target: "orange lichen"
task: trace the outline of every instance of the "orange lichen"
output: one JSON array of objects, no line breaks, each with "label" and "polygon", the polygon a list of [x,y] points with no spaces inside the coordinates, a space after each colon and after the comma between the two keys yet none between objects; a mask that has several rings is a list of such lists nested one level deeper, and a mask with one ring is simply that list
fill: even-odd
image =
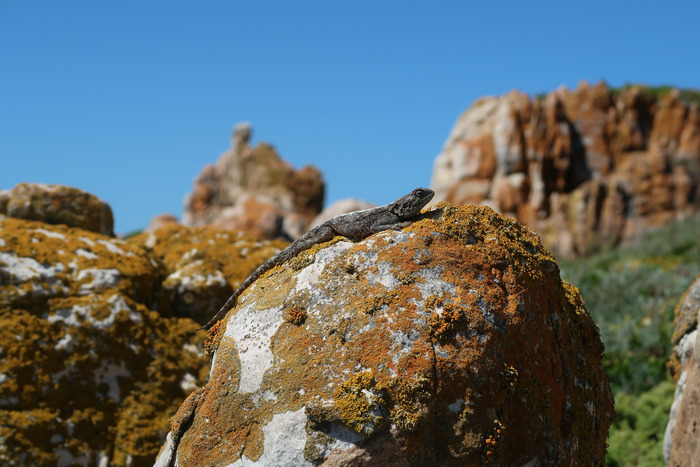
[{"label": "orange lichen", "polygon": [[285,319],[286,321],[296,325],[302,324],[306,318],[306,313],[305,309],[299,306],[293,306],[285,309]]},{"label": "orange lichen", "polygon": [[165,318],[150,309],[161,276],[158,265],[152,262],[142,248],[117,239],[62,225],[52,226],[40,222],[6,219],[0,222],[0,252],[16,265],[23,264],[43,274],[25,274],[23,279],[1,284],[0,289],[0,372],[6,378],[0,386],[0,435],[3,439],[2,461],[19,465],[56,466],[59,448],[77,458],[84,455],[95,457],[100,453],[110,456],[110,465],[124,466],[130,458],[131,466],[151,465],[169,429],[168,420],[191,389],[204,384],[208,376],[208,365],[201,355],[204,335],[192,333],[197,326],[192,320]]}]

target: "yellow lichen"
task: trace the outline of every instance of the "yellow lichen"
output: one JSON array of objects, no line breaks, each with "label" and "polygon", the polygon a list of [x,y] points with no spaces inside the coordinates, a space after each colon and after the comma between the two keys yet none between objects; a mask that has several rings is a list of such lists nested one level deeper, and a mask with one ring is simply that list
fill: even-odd
[{"label": "yellow lichen", "polygon": [[356,432],[370,436],[377,428],[381,427],[384,421],[383,413],[386,406],[385,394],[386,389],[381,383],[377,382],[371,372],[361,372],[339,386],[334,393],[334,404],[338,410],[342,421]]}]

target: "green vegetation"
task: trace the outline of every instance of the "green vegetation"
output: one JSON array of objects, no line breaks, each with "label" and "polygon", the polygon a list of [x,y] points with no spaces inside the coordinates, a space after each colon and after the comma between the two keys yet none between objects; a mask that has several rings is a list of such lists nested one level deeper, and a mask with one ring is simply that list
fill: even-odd
[{"label": "green vegetation", "polygon": [[[628,83],[618,88],[610,88],[610,92],[613,97],[617,96],[622,90],[628,89],[634,86],[638,87],[642,93],[650,95],[655,100],[659,100],[666,95],[670,93],[673,89],[677,89],[677,87],[668,85],[652,86],[641,84],[632,84]],[[679,89],[681,100],[688,104],[695,102],[696,104],[700,106],[700,90],[687,88],[689,89]]]},{"label": "green vegetation", "polygon": [[608,443],[609,445],[606,466],[617,467],[628,466],[651,467],[663,466],[664,462],[662,448],[663,438],[675,389],[674,381],[665,381],[649,390],[637,396],[620,393],[616,395],[616,408],[617,418],[612,427]]},{"label": "green vegetation", "polygon": [[673,395],[674,386],[665,367],[672,351],[673,311],[681,296],[693,282],[700,272],[700,219],[694,218],[681,222],[674,222],[645,236],[633,247],[616,250],[609,250],[588,258],[575,261],[560,261],[562,276],[579,288],[587,308],[600,330],[606,349],[604,364],[606,373],[611,377],[618,419],[611,429],[608,465],[613,466],[663,465],[662,448],[663,436]]},{"label": "green vegetation", "polygon": [[124,239],[128,239],[129,238],[134,237],[142,233],[143,233],[144,230],[143,229],[139,229],[137,230],[131,231],[124,234],[123,237]]}]

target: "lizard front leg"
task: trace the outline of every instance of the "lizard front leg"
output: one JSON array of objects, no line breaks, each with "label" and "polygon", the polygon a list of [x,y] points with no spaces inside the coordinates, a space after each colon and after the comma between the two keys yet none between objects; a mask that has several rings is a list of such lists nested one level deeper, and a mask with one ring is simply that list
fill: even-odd
[{"label": "lizard front leg", "polygon": [[413,222],[411,221],[402,219],[394,213],[387,213],[386,215],[374,222],[370,228],[370,232],[377,233],[386,230],[398,230],[408,226]]}]

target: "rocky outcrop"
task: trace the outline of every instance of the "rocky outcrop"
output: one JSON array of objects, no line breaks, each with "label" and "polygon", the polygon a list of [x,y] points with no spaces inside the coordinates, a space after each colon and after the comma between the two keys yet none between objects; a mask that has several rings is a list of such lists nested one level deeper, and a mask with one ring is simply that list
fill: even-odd
[{"label": "rocky outcrop", "polygon": [[279,240],[268,241],[252,238],[240,232],[223,231],[210,228],[180,226],[172,224],[150,233],[140,235],[130,239],[131,243],[142,247],[155,262],[160,265],[163,277],[157,290],[156,307],[161,315],[191,318],[203,326],[219,310],[236,288],[261,264],[269,258],[286,247],[287,243]]},{"label": "rocky outcrop", "polygon": [[604,465],[608,429],[615,414],[610,386],[602,366],[603,344],[576,288],[560,279],[557,265],[533,232],[487,208],[441,203],[404,231],[385,231],[354,244],[339,238],[307,250],[291,261],[267,273],[243,294],[234,310],[212,328],[206,347],[214,360],[209,384],[192,394],[173,418],[171,431],[156,466],[251,465],[337,466],[518,465]]},{"label": "rocky outcrop", "polygon": [[218,228],[242,231],[259,238],[270,239],[280,237],[291,239],[298,238],[307,228],[312,219],[321,211],[324,198],[324,183],[319,170],[312,166],[306,166],[298,170],[293,169],[290,164],[280,158],[273,146],[263,143],[253,147],[249,144],[252,132],[250,124],[239,124],[234,129],[231,148],[221,155],[216,165],[207,165],[195,180],[193,192],[186,196],[183,224],[190,226],[210,225]]},{"label": "rocky outcrop", "polygon": [[642,87],[630,87],[614,93],[603,83],[592,85],[582,82],[576,90],[561,88],[542,98],[532,98],[516,90],[499,97],[480,98],[458,119],[435,163],[431,186],[436,192],[435,201],[446,200],[452,203],[486,205],[510,217],[514,217],[540,234],[546,247],[558,255],[572,257],[581,256],[602,245],[632,242],[643,229],[661,225],[674,218],[681,218],[695,212],[700,201],[698,190],[700,178],[700,124],[697,105],[684,102],[676,89],[658,99]]},{"label": "rocky outcrop", "polygon": [[139,247],[117,239],[66,226],[9,218],[0,222],[0,405],[0,464],[7,465],[142,465],[153,459],[167,431],[169,416],[189,392],[206,383],[208,364],[202,357],[202,337],[191,333],[199,325],[190,319],[165,318],[149,308],[158,287],[159,267]]},{"label": "rocky outcrop", "polygon": [[54,225],[61,224],[113,237],[113,215],[110,206],[105,202],[93,195],[76,188],[59,185],[54,185],[30,183],[20,183],[12,190],[0,190],[0,216],[39,221]]},{"label": "rocky outcrop", "polygon": [[[287,244],[280,241],[261,241],[240,233],[172,225],[125,241],[78,228],[10,217],[0,218],[0,465],[77,466],[151,466],[169,430],[169,419],[191,391],[206,386],[210,365],[204,355],[204,332],[193,332],[207,321],[252,270]],[[65,219],[77,218],[84,210],[84,204],[56,203]],[[31,197],[33,205],[42,207],[52,203]],[[79,191],[63,187],[56,191],[66,194]],[[51,201],[56,192],[45,190]]]},{"label": "rocky outcrop", "polygon": [[675,327],[673,336],[674,352],[669,366],[677,382],[676,391],[664,440],[664,456],[669,467],[700,467],[700,444],[698,440],[698,427],[700,423],[700,346],[697,327],[700,319],[700,275],[684,295],[675,311]]}]

